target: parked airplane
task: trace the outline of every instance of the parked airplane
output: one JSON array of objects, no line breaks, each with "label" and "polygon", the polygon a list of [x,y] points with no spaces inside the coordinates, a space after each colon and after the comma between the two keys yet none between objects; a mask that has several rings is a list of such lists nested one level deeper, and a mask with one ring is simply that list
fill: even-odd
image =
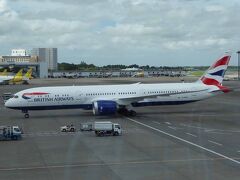
[{"label": "parked airplane", "polygon": [[32,70],[31,67],[23,77],[22,72],[23,70],[22,69],[20,70],[19,71],[16,75],[12,76],[0,76],[0,84],[11,84],[9,83],[15,84],[21,82],[24,84],[28,84],[28,82],[31,78],[32,79],[31,73],[32,75]]},{"label": "parked airplane", "polygon": [[140,72],[136,72],[136,73],[131,76],[133,77],[144,77],[145,76],[144,71]]},{"label": "parked airplane", "polygon": [[0,76],[0,84],[9,84],[12,80],[13,82],[13,79],[18,77],[21,76],[22,76],[22,71],[24,70],[20,69],[15,75],[4,76]]},{"label": "parked airplane", "polygon": [[5,70],[2,72],[0,72],[0,76],[7,76],[8,72],[7,73],[7,69],[3,69]]},{"label": "parked airplane", "polygon": [[133,67],[131,68],[120,69],[123,71],[139,71],[143,69]]},{"label": "parked airplane", "polygon": [[32,68],[30,68],[26,73],[24,76],[30,80],[33,79],[32,74]]},{"label": "parked airplane", "polygon": [[222,86],[222,81],[230,59],[230,55],[226,55],[216,61],[197,82],[189,83],[172,83],[144,84],[138,83],[127,85],[108,85],[86,86],[70,86],[48,87],[41,87],[26,89],[15,94],[13,98],[9,99],[4,105],[8,108],[21,110],[25,114],[25,118],[29,117],[28,110],[40,110],[63,109],[81,108],[87,110],[93,110],[93,115],[108,115],[117,113],[133,116],[137,113],[131,109],[133,107],[163,105],[172,105],[189,103],[199,101],[211,97],[220,93],[225,93],[230,90],[226,87]]}]

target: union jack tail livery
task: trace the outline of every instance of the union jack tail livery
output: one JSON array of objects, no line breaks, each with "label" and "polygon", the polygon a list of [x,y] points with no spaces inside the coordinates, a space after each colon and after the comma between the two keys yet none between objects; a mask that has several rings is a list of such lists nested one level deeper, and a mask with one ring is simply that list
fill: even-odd
[{"label": "union jack tail livery", "polygon": [[221,90],[224,92],[228,92],[229,90],[229,89],[223,86],[222,87],[222,82],[226,71],[231,57],[229,54],[226,54],[215,62],[205,73],[199,80],[201,82],[205,84],[206,85],[212,85],[216,86]]}]

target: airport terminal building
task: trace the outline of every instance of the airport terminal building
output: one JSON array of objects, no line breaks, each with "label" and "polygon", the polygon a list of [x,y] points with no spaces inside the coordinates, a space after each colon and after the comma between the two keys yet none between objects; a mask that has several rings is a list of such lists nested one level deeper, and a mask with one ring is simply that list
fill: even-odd
[{"label": "airport terminal building", "polygon": [[57,66],[58,58],[57,48],[33,48],[31,52],[32,57],[33,56],[37,56],[39,60],[39,62],[46,62],[48,66],[48,70],[55,71],[57,70]]},{"label": "airport terminal building", "polygon": [[12,56],[0,56],[0,64],[2,65],[6,64],[13,65],[16,63],[16,64],[25,63],[38,63],[38,57],[36,56],[32,56],[28,55],[24,56],[14,56],[10,55]]},{"label": "airport terminal building", "polygon": [[0,56],[0,66],[5,67],[9,67],[18,66],[24,68],[33,68],[35,71],[37,76],[41,78],[47,78],[48,76],[48,70],[52,71],[56,71],[57,69],[57,63],[58,59],[57,52],[57,48],[35,48],[31,50],[31,55],[28,55],[25,49],[12,49],[11,54],[12,55],[8,55]]}]

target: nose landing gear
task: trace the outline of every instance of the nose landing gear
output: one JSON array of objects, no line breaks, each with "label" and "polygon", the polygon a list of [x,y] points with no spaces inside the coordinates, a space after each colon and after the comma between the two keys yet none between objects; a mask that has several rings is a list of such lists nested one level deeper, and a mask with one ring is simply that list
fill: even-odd
[{"label": "nose landing gear", "polygon": [[25,118],[29,118],[29,114],[27,113],[25,114],[24,115]]},{"label": "nose landing gear", "polygon": [[29,115],[28,110],[24,109],[23,108],[22,113],[24,113],[24,118],[29,118]]}]

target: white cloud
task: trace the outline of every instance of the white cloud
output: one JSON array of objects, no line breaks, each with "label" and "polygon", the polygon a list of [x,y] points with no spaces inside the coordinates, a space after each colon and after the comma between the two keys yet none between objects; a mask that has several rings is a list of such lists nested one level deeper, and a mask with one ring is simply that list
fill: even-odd
[{"label": "white cloud", "polygon": [[[230,1],[226,2],[222,0],[201,1],[195,0],[175,0],[171,1],[161,0],[89,0],[85,1],[65,0],[28,0],[24,1],[18,0],[8,1],[4,0],[0,0],[0,45],[5,44],[0,50],[0,54],[7,54],[11,48],[20,47],[26,48],[37,47],[58,47],[61,61],[72,58],[72,60],[85,58],[93,63],[104,64],[117,62],[122,63],[137,63],[144,64],[147,56],[149,57],[147,63],[159,65],[159,58],[162,58],[161,63],[169,63],[167,54],[174,53],[181,53],[181,57],[185,57],[189,57],[189,50],[197,53],[201,52],[206,57],[210,54],[218,56],[225,49],[238,50],[240,38],[238,34],[240,27],[238,21],[240,17],[239,6],[238,1]],[[180,65],[192,63],[193,64],[199,64],[198,58],[202,60],[201,56],[188,59],[192,60],[196,59],[196,62],[187,62],[185,58],[179,63]],[[202,63],[206,64],[209,59],[207,59]]]}]

